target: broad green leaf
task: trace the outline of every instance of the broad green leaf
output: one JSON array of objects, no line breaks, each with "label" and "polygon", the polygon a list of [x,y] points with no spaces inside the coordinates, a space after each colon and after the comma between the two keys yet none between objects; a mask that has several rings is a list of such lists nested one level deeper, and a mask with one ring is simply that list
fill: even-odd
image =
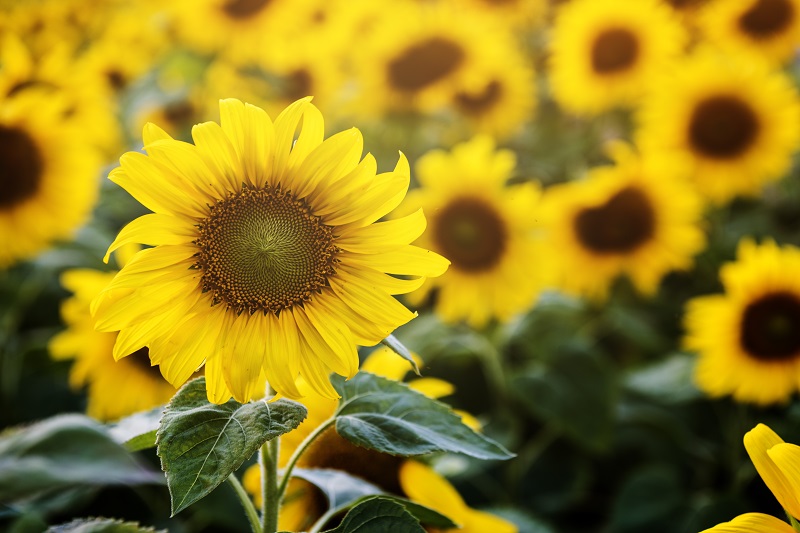
[{"label": "broad green leaf", "polygon": [[366,500],[354,507],[347,513],[339,526],[325,533],[421,533],[425,532],[418,520],[399,503],[390,499],[378,496]]},{"label": "broad green leaf", "polygon": [[112,440],[102,425],[82,415],[62,415],[19,429],[7,432],[0,439],[0,501],[9,503],[34,499],[47,493],[55,494],[77,487],[99,486],[116,484],[125,485],[149,483],[163,483],[163,476],[141,464],[124,448]]},{"label": "broad green leaf", "polygon": [[406,346],[405,346],[393,335],[389,335],[380,342],[389,348],[393,351],[393,352],[409,362],[417,376],[421,376],[419,368],[411,353]]},{"label": "broad green leaf", "polygon": [[369,482],[340,470],[330,469],[307,469],[295,468],[292,472],[293,476],[305,480],[319,488],[326,497],[331,508],[346,506],[363,497],[368,496],[383,494],[383,490]]},{"label": "broad green leaf", "polygon": [[156,446],[156,433],[159,426],[159,422],[164,412],[164,407],[158,407],[151,410],[137,413],[122,419],[115,423],[109,426],[109,433],[114,440],[123,445],[130,451],[138,451],[154,447]]},{"label": "broad green leaf", "polygon": [[120,520],[104,518],[87,518],[85,519],[77,519],[65,524],[52,526],[48,529],[48,533],[166,533],[166,530],[158,530],[148,527],[144,527],[134,522],[124,522]]},{"label": "broad green leaf", "polygon": [[347,382],[339,376],[332,376],[332,384],[342,396],[335,416],[337,433],[357,445],[392,455],[415,456],[435,452],[455,452],[482,459],[508,459],[515,456],[498,443],[464,425],[459,417],[446,405],[410,389],[407,385],[365,372],[360,372]]},{"label": "broad green leaf", "polygon": [[157,435],[157,453],[160,458],[170,492],[173,515],[209,494],[258,450],[266,442],[294,429],[306,418],[307,408],[296,402],[282,398],[269,404],[263,400],[241,404],[233,400],[221,405],[208,403],[204,377],[189,382],[181,388],[166,407]]},{"label": "broad green leaf", "polygon": [[634,370],[627,375],[624,382],[626,388],[637,393],[666,403],[673,404],[694,400],[704,396],[694,385],[693,377],[695,362],[695,358],[688,355],[679,353],[658,361],[645,367]]},{"label": "broad green leaf", "polygon": [[[422,524],[428,526],[438,529],[449,529],[460,527],[448,517],[428,507],[398,496],[384,494],[379,497],[384,498],[400,504],[413,516]],[[365,501],[376,498],[373,496],[367,496],[359,500],[354,507]]]}]

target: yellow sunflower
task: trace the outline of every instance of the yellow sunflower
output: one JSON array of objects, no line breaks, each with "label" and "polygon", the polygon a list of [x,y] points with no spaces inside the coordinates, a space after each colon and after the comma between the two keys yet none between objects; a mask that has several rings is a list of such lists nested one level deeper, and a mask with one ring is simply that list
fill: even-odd
[{"label": "yellow sunflower", "polygon": [[73,269],[64,273],[61,278],[62,285],[72,292],[73,296],[63,302],[61,309],[62,317],[68,329],[56,335],[50,342],[49,348],[53,358],[58,360],[75,359],[70,371],[70,385],[77,390],[86,386],[88,395],[87,412],[90,416],[103,421],[115,420],[134,413],[164,404],[175,394],[176,389],[162,377],[157,367],[151,366],[147,348],[143,347],[129,357],[115,362],[112,356],[116,333],[95,332],[93,319],[90,313],[90,303],[113,279],[115,272],[104,272],[88,269]]},{"label": "yellow sunflower", "polygon": [[[301,457],[296,466],[302,468],[328,468],[341,470],[370,482],[387,492],[407,497],[424,505],[428,505],[463,525],[465,531],[476,533],[487,531],[502,533],[516,531],[515,526],[495,516],[469,508],[454,489],[441,475],[414,460],[381,453],[351,444],[336,433],[332,426],[322,434]],[[290,483],[281,509],[279,529],[287,531],[305,531],[326,511],[327,504],[317,488],[303,480],[294,477]],[[282,436],[279,466],[285,466],[290,457],[307,436],[333,415],[338,403],[334,401],[311,392],[303,400],[308,409],[308,417],[296,430]],[[410,365],[386,348],[382,347],[371,353],[364,362],[363,370],[394,380],[401,380],[409,373]],[[410,388],[433,398],[439,398],[454,393],[454,387],[448,382],[434,378],[418,378],[407,382]],[[261,475],[259,465],[254,465],[245,472],[243,484],[252,495],[257,505],[261,503]],[[467,413],[457,411],[465,423],[478,430],[478,421]],[[434,486],[442,491],[442,497],[434,501],[429,491],[425,491],[422,486]],[[488,529],[479,529],[482,525],[492,526]],[[415,356],[421,366],[422,361]]]},{"label": "yellow sunflower", "polygon": [[[537,26],[543,22],[548,8],[548,0],[468,0],[469,6],[479,10],[489,16],[499,18],[502,22],[510,26],[524,29]],[[462,5],[465,3],[461,0],[450,0],[454,3]]]},{"label": "yellow sunflower", "polygon": [[597,114],[617,106],[629,107],[635,104],[645,92],[653,76],[680,55],[686,39],[685,31],[670,9],[657,0],[573,0],[560,8],[555,19],[550,45],[551,54],[549,68],[551,89],[555,100],[567,111],[578,114]]},{"label": "yellow sunflower", "polygon": [[5,268],[19,260],[30,258],[59,240],[71,238],[74,232],[89,216],[97,197],[99,182],[100,159],[97,151],[90,147],[75,124],[65,121],[62,115],[63,101],[48,92],[29,90],[12,97],[0,99],[0,243],[0,268]]},{"label": "yellow sunflower", "polygon": [[701,390],[714,397],[732,395],[736,400],[764,405],[787,402],[800,386],[800,281],[796,275],[800,264],[800,250],[791,246],[779,247],[771,240],[758,246],[750,239],[740,242],[736,261],[723,266],[719,272],[725,294],[695,298],[688,303],[684,320],[687,333],[683,344],[699,354],[694,379]]},{"label": "yellow sunflower", "polygon": [[407,296],[414,305],[421,302],[436,288],[435,312],[446,322],[464,320],[474,327],[483,327],[493,316],[504,322],[533,304],[541,284],[541,274],[538,266],[544,262],[545,257],[538,245],[536,232],[539,189],[535,183],[505,185],[514,171],[516,159],[511,150],[496,150],[494,142],[490,137],[481,136],[455,146],[450,153],[439,150],[429,152],[417,162],[417,176],[421,187],[410,192],[399,212],[406,213],[421,208],[429,215],[430,230],[417,241],[420,246],[434,250],[446,256],[452,263],[448,273],[435,281],[430,280],[417,291]]},{"label": "yellow sunflower", "polygon": [[667,76],[662,76],[652,94],[643,102],[637,136],[643,152],[659,152],[670,158],[684,160],[693,167],[694,182],[701,193],[715,203],[724,203],[739,195],[757,195],[765,183],[780,179],[790,168],[792,155],[800,140],[800,101],[791,81],[783,74],[771,71],[760,62],[729,58],[704,50],[684,62]]},{"label": "yellow sunflower", "polygon": [[410,110],[428,112],[446,107],[455,92],[466,91],[475,94],[485,87],[486,80],[478,66],[490,62],[490,58],[502,58],[503,51],[515,48],[508,28],[488,20],[472,10],[460,9],[450,4],[416,4],[409,2],[398,2],[371,23],[358,54],[353,60],[357,80],[360,85],[356,112],[371,115]]},{"label": "yellow sunflower", "polygon": [[629,148],[620,144],[611,147],[611,155],[616,160],[614,166],[597,167],[590,171],[585,180],[558,185],[546,190],[543,203],[543,217],[554,262],[555,284],[567,293],[601,299],[605,297],[609,287],[616,277],[626,274],[641,293],[654,294],[664,275],[673,270],[684,270],[691,267],[694,255],[705,246],[705,237],[699,226],[702,213],[702,204],[698,196],[684,180],[680,168],[666,160],[639,157]]},{"label": "yellow sunflower", "polygon": [[797,47],[800,42],[800,0],[718,0],[709,4],[700,19],[706,38],[710,41],[729,51],[732,55],[747,54],[755,54],[779,63],[788,61],[795,55]]},{"label": "yellow sunflower", "polygon": [[[191,129],[195,145],[176,141],[151,123],[143,130],[146,155],[129,151],[109,177],[155,213],[142,216],[123,228],[108,252],[131,241],[155,246],[137,253],[92,305],[99,331],[120,331],[113,353],[117,359],[146,346],[170,383],[179,385],[204,363],[209,401],[223,403],[231,397],[248,402],[265,377],[280,396],[301,397],[295,382],[301,375],[316,392],[330,398],[339,397],[327,378],[333,372],[350,378],[359,370],[356,344],[372,345],[415,316],[391,296],[415,290],[427,277],[444,273],[449,262],[430,251],[409,245],[426,227],[421,210],[399,220],[375,223],[400,203],[410,182],[408,164],[402,153],[394,171],[375,176],[376,164],[371,154],[361,159],[363,140],[355,127],[323,141],[323,117],[307,98],[291,104],[273,123],[262,109],[232,99],[220,101],[221,124],[206,122]],[[411,275],[413,279],[400,279],[392,275]]]},{"label": "yellow sunflower", "polygon": [[[744,436],[744,445],[755,467],[762,479],[784,509],[787,514],[795,518],[800,516],[800,447],[783,441],[774,431],[764,424],[759,424]],[[722,523],[701,533],[738,533],[753,532],[776,533],[795,533],[795,529],[787,523],[772,516],[759,513],[747,513],[737,517],[730,522]]]}]

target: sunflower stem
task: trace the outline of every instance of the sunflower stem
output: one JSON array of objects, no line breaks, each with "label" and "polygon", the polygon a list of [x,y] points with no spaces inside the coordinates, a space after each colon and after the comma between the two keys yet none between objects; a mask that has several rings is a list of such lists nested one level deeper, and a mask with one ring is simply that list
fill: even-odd
[{"label": "sunflower stem", "polygon": [[317,438],[326,430],[335,423],[335,418],[331,417],[320,425],[303,440],[292,455],[283,471],[283,476],[277,491],[277,499],[282,499],[284,495],[293,470],[301,456],[313,442]]},{"label": "sunflower stem", "polygon": [[787,511],[786,513],[789,520],[792,526],[795,531],[800,532],[800,523]]},{"label": "sunflower stem", "polygon": [[261,531],[264,533],[276,533],[278,525],[278,516],[280,507],[281,495],[278,489],[278,479],[277,475],[279,454],[279,437],[271,440],[262,445],[260,452],[260,458],[262,486],[262,504]]},{"label": "sunflower stem", "polygon": [[259,516],[252,501],[238,479],[234,474],[230,474],[227,479],[228,482],[232,487],[236,493],[243,507],[250,524],[253,533],[262,533],[262,528]]}]

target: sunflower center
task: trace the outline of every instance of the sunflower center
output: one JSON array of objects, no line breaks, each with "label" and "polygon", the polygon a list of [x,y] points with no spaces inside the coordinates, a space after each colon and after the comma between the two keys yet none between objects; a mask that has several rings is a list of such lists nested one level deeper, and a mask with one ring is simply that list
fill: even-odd
[{"label": "sunflower center", "polygon": [[626,70],[634,64],[639,54],[639,43],[637,38],[630,30],[623,28],[612,28],[604,31],[597,36],[591,48],[591,61],[593,70],[599,74],[608,74]]},{"label": "sunflower center", "polygon": [[492,80],[484,89],[482,92],[475,94],[460,92],[456,93],[455,97],[455,101],[458,107],[464,112],[468,114],[480,114],[493,107],[496,102],[499,101],[502,95],[502,85],[496,80]]},{"label": "sunflower center", "polygon": [[742,347],[751,355],[758,359],[770,361],[785,359],[800,354],[800,299],[794,294],[787,292],[776,292],[762,297],[747,306],[742,317],[740,342]]},{"label": "sunflower center", "polygon": [[747,150],[755,140],[759,130],[759,122],[755,113],[749,105],[736,97],[724,95],[717,95],[709,98],[699,103],[695,109],[689,123],[689,140],[691,145],[696,151],[705,156],[718,159],[728,159],[737,157]]},{"label": "sunflower center", "polygon": [[627,187],[614,195],[603,205],[582,210],[574,220],[574,228],[580,242],[587,248],[599,254],[627,253],[633,251],[652,237],[655,229],[655,217],[651,203],[642,191],[634,187]]},{"label": "sunflower center", "polygon": [[310,468],[325,468],[341,470],[372,483],[385,491],[396,494],[402,494],[399,478],[399,470],[404,458],[381,453],[354,445],[337,434],[334,428],[330,428],[321,435],[312,445],[303,458],[303,466]]},{"label": "sunflower center", "polygon": [[120,91],[126,87],[127,81],[126,77],[120,70],[116,69],[111,69],[107,71],[106,70],[105,75],[106,79],[111,87],[116,91]]},{"label": "sunflower center", "polygon": [[11,207],[25,201],[34,195],[38,189],[44,168],[44,162],[40,152],[33,139],[24,130],[0,125],[0,209]]},{"label": "sunflower center", "polygon": [[506,225],[495,209],[478,198],[465,197],[456,199],[441,209],[436,218],[433,237],[443,255],[452,261],[453,266],[462,270],[474,272],[489,270],[499,262],[505,250],[508,235]]},{"label": "sunflower center", "polygon": [[313,215],[307,203],[279,186],[260,189],[245,188],[213,206],[209,215],[199,226],[199,237],[195,242],[200,249],[195,266],[203,271],[202,286],[204,292],[211,291],[214,304],[222,302],[237,313],[258,311],[278,313],[282,310],[308,301],[326,285],[328,277],[335,274],[336,256],[338,252],[331,227],[324,224],[320,217]]},{"label": "sunflower center", "polygon": [[767,38],[779,33],[789,26],[795,14],[792,4],[789,0],[757,0],[746,12],[742,14],[738,21],[739,26],[742,31],[757,39],[762,38]]},{"label": "sunflower center", "polygon": [[309,71],[302,68],[294,71],[284,78],[284,96],[289,100],[294,101],[309,95],[313,94],[313,80]]},{"label": "sunflower center", "polygon": [[399,91],[412,92],[418,91],[443,79],[456,70],[464,59],[465,53],[461,46],[451,40],[441,37],[432,37],[408,47],[401,55],[388,62],[388,78],[391,85]]},{"label": "sunflower center", "polygon": [[227,0],[222,6],[223,12],[230,17],[236,19],[247,19],[259,13],[265,6],[269,4],[271,0]]}]

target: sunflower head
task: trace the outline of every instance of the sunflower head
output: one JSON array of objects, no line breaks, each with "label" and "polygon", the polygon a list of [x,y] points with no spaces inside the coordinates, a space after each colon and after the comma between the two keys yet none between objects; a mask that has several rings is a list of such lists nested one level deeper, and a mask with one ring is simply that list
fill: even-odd
[{"label": "sunflower head", "polygon": [[260,109],[233,99],[220,102],[221,124],[203,123],[191,129],[195,145],[176,141],[154,125],[145,126],[145,154],[127,153],[110,177],[155,212],[126,225],[108,251],[132,241],[154,246],[138,253],[93,303],[99,330],[120,332],[114,352],[117,359],[148,345],[151,358],[172,384],[179,385],[204,363],[210,401],[224,402],[232,395],[240,402],[262,394],[264,379],[281,395],[300,397],[296,382],[302,376],[314,391],[330,399],[338,396],[327,378],[332,371],[351,378],[358,370],[357,344],[373,345],[414,316],[392,296],[416,289],[427,276],[442,274],[448,263],[442,256],[408,244],[423,232],[426,222],[421,210],[388,222],[375,222],[398,206],[409,184],[408,165],[403,155],[394,171],[375,175],[375,161],[369,154],[362,159],[362,137],[355,128],[324,140],[322,116],[307,98],[290,105],[274,122]]}]

